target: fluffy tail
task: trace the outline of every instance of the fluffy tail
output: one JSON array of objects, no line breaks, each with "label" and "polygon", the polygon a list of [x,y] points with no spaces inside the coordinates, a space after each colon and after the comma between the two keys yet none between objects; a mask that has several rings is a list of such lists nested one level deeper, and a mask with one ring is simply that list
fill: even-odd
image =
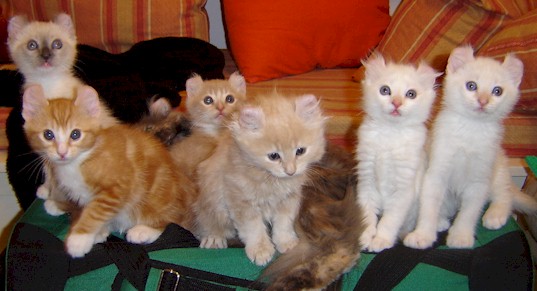
[{"label": "fluffy tail", "polygon": [[361,212],[356,202],[356,178],[354,174],[354,158],[336,148],[330,148],[322,161],[311,170],[311,183],[303,188],[303,201],[295,226],[299,240],[299,244],[272,262],[263,272],[261,279],[269,284],[267,290],[287,290],[324,289],[355,265],[360,255],[359,237],[363,229]]}]

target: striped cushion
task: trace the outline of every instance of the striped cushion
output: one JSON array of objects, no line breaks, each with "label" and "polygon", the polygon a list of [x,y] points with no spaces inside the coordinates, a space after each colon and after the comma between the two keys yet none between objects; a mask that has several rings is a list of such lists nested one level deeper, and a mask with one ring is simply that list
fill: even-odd
[{"label": "striped cushion", "polygon": [[537,1],[531,0],[481,0],[482,5],[485,9],[499,13],[508,15],[514,18],[519,17],[523,15],[532,10],[537,8]]},{"label": "striped cushion", "polygon": [[193,37],[208,41],[208,19],[205,9],[206,0],[154,0],[150,1],[130,0],[93,0],[89,1],[67,0],[0,0],[0,4],[5,18],[22,14],[27,15],[30,20],[50,20],[58,13],[64,12],[72,16],[75,25],[79,43],[86,44],[114,53],[126,51],[136,42],[166,36],[184,36]]},{"label": "striped cushion", "polygon": [[522,113],[530,113],[537,114],[537,8],[522,16],[510,21],[486,43],[481,48],[478,52],[478,55],[489,56],[502,60],[507,53],[515,53],[524,63],[524,77],[520,87],[521,91],[521,98],[516,107],[515,110]]}]

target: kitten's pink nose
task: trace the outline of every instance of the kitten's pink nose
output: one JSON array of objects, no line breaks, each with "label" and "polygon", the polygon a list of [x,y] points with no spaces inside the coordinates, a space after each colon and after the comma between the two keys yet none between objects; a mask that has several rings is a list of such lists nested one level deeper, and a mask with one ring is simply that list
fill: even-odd
[{"label": "kitten's pink nose", "polygon": [[392,104],[395,108],[395,109],[399,108],[402,104],[402,102],[400,98],[395,98],[392,100]]},{"label": "kitten's pink nose", "polygon": [[489,96],[485,95],[480,95],[479,94],[478,101],[481,107],[483,107],[489,103]]}]

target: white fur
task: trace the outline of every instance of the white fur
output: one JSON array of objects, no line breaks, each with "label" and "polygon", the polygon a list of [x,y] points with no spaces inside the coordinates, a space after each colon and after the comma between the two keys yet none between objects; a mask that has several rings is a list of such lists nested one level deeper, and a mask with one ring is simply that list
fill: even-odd
[{"label": "white fur", "polygon": [[[425,123],[429,116],[430,109],[435,98],[435,79],[438,75],[433,69],[423,63],[417,68],[411,65],[386,63],[382,57],[377,55],[365,62],[366,76],[363,82],[364,98],[364,106],[367,114],[358,131],[357,161],[358,185],[357,189],[358,201],[365,214],[366,229],[360,238],[362,248],[377,252],[393,246],[399,234],[406,234],[414,227],[417,199],[425,162],[424,146],[427,135]],[[379,92],[383,86],[388,86],[392,93],[383,95]],[[415,90],[417,96],[413,99],[406,96],[410,90]]]},{"label": "white fur", "polygon": [[85,256],[91,249],[95,241],[95,234],[70,234],[66,239],[66,247],[67,251],[72,257],[77,258]]},{"label": "white fur", "polygon": [[[429,165],[425,175],[420,198],[420,211],[416,229],[405,238],[404,245],[416,248],[426,248],[431,246],[437,238],[437,232],[449,229],[446,245],[456,248],[468,248],[474,245],[474,232],[483,207],[488,201],[492,202],[489,209],[483,218],[483,222],[486,227],[496,229],[504,225],[511,212],[513,195],[513,186],[507,171],[506,159],[500,146],[503,135],[502,119],[511,111],[519,96],[518,87],[522,78],[523,64],[513,56],[507,56],[503,63],[487,58],[474,58],[471,47],[462,47],[454,50],[449,58],[444,88],[443,108],[434,124]],[[504,93],[496,97],[491,93],[495,87],[501,87]],[[468,90],[467,85],[470,80],[477,84],[477,90]]]}]

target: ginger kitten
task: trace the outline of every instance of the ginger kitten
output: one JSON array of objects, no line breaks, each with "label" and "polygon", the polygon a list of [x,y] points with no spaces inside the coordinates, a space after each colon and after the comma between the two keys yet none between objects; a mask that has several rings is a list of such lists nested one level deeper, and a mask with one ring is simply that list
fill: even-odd
[{"label": "ginger kitten", "polygon": [[72,257],[81,257],[88,253],[94,244],[104,241],[111,231],[126,232],[127,241],[135,243],[150,243],[156,240],[168,223],[175,223],[192,230],[190,206],[195,198],[195,186],[189,178],[175,167],[165,146],[152,136],[139,130],[123,125],[105,126],[101,117],[105,114],[94,89],[88,86],[82,87],[75,98],[69,99],[59,98],[48,101],[40,86],[31,86],[24,91],[22,115],[25,121],[24,129],[31,145],[36,152],[40,154],[50,169],[49,175],[66,193],[69,200],[81,207],[81,214],[73,221],[65,243],[67,251]]}]

